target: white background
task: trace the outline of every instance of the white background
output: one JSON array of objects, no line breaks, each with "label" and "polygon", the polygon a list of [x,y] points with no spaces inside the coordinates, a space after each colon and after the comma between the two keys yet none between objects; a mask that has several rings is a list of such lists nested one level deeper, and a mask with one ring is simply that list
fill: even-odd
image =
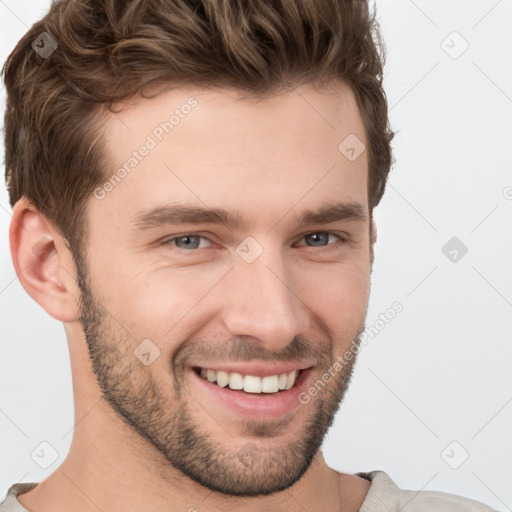
[{"label": "white background", "polygon": [[[384,198],[375,211],[378,237],[367,326],[371,325],[397,300],[405,309],[375,335],[362,351],[350,389],[326,441],[324,451],[328,464],[344,472],[385,470],[401,488],[443,490],[480,500],[501,511],[512,508],[512,321],[512,228],[512,175],[510,161],[512,117],[512,0],[377,0],[377,10],[387,48],[386,85],[392,126],[397,133],[393,144],[396,160]],[[4,185],[0,191],[0,313],[1,317],[0,398],[0,501],[12,482],[41,480],[53,472],[70,447],[73,423],[73,401],[67,344],[62,325],[47,315],[22,289],[13,270],[8,247],[9,205]],[[47,10],[49,1],[0,0],[1,62],[29,26]],[[47,441],[59,451],[59,460],[44,471],[29,456],[42,441]],[[455,236],[469,249],[455,264],[440,249]]]}]

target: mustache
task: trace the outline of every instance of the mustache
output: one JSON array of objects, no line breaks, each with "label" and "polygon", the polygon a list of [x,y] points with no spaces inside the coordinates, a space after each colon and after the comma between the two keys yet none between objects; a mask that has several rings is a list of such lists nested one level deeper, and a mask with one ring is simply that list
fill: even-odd
[{"label": "mustache", "polygon": [[256,359],[267,361],[294,362],[306,359],[311,359],[319,363],[330,361],[332,356],[332,341],[328,342],[308,341],[302,336],[297,336],[285,347],[278,351],[272,351],[266,350],[262,343],[248,336],[242,336],[223,341],[192,340],[183,344],[174,354],[172,360],[172,366],[179,372],[184,370],[192,358],[206,361],[211,360],[218,360],[236,362],[248,362]]}]

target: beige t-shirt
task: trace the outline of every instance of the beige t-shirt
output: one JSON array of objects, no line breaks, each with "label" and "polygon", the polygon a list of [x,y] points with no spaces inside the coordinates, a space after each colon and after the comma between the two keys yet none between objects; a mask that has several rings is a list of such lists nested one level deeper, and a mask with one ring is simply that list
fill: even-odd
[{"label": "beige t-shirt", "polygon": [[[420,491],[400,490],[397,486],[385,472],[377,470],[365,473],[361,472],[356,474],[371,481],[371,486],[359,512],[425,512],[433,510],[441,510],[445,512],[498,512],[483,504],[463,497],[447,493],[434,491]],[[0,512],[29,512],[17,501],[17,496],[32,489],[38,483],[17,483],[10,487],[4,501],[0,503]]]}]

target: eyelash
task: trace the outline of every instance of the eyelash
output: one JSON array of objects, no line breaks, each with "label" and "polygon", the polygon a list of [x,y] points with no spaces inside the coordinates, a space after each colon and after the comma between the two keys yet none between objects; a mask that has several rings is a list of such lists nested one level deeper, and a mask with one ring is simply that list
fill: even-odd
[{"label": "eyelash", "polygon": [[[349,241],[348,237],[337,232],[329,231],[314,231],[302,235],[301,240],[311,235],[319,234],[323,234],[332,235],[338,238],[337,242],[329,244],[325,246],[311,246],[303,245],[299,247],[308,247],[313,248],[317,247],[326,249],[330,248],[334,246],[339,242],[341,244],[345,244]],[[162,243],[165,245],[171,245],[174,241],[182,238],[191,237],[197,237],[212,242],[208,238],[194,233],[186,233],[181,235],[177,235],[167,239]],[[187,249],[183,249],[176,246],[172,247],[183,251],[184,252],[195,252],[205,248]]]}]

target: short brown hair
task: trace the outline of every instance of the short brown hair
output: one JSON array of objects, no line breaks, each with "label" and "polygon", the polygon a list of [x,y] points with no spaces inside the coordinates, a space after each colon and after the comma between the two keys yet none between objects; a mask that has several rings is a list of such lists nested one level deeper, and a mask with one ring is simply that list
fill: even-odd
[{"label": "short brown hair", "polygon": [[[116,103],[143,92],[148,86],[162,82],[210,86],[227,86],[259,96],[277,93],[280,89],[305,83],[322,83],[335,78],[341,79],[354,90],[366,131],[369,169],[368,198],[371,212],[379,202],[384,192],[392,157],[390,144],[394,134],[389,127],[386,96],[382,84],[385,54],[375,14],[370,12],[367,0],[58,0],[53,2],[47,15],[32,26],[9,55],[3,70],[7,93],[5,120],[5,149],[6,181],[12,206],[24,195],[54,223],[73,248],[78,249],[86,235],[84,220],[87,200],[95,187],[105,180],[104,155],[98,114],[102,106],[112,109]],[[50,55],[42,56],[32,46],[44,31],[47,43],[53,38],[59,46]]]}]

